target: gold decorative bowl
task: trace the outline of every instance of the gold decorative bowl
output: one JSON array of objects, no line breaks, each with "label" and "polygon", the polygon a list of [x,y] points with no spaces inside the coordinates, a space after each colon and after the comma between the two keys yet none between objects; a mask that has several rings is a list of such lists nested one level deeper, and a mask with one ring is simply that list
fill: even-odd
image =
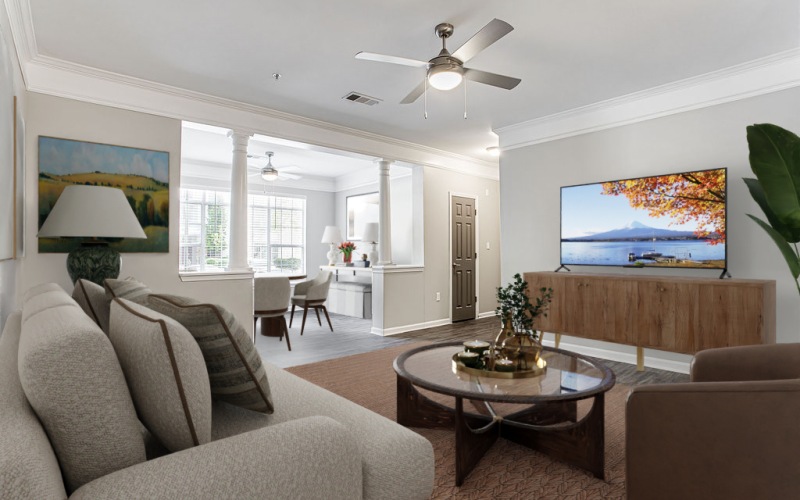
[{"label": "gold decorative bowl", "polygon": [[452,358],[452,367],[453,373],[461,372],[472,375],[486,377],[509,379],[529,378],[541,375],[546,371],[547,364],[544,359],[540,358],[537,360],[535,368],[531,370],[527,370],[508,372],[502,372],[468,367],[464,363],[459,360],[459,353],[455,353]]}]

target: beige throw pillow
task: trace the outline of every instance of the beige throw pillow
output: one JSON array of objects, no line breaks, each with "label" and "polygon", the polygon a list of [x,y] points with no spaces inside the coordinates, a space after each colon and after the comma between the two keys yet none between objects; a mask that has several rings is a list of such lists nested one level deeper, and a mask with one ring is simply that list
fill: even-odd
[{"label": "beige throw pillow", "polygon": [[175,320],[127,300],[118,298],[112,300],[111,309],[109,337],[116,351],[136,408],[142,422],[167,449],[174,452],[210,442],[211,438],[211,395],[208,376],[202,352],[191,334]]},{"label": "beige throw pillow", "polygon": [[121,298],[129,300],[138,304],[146,304],[147,298],[152,292],[146,285],[132,278],[127,278],[122,280],[118,279],[108,279],[104,280],[104,285],[109,301],[114,298]]},{"label": "beige throw pillow", "polygon": [[271,414],[274,408],[266,373],[260,357],[248,332],[239,324],[231,313],[222,307],[216,305],[203,303],[188,298],[170,295],[150,295],[147,306],[176,320],[193,335],[203,353],[210,381],[212,397],[240,407]]},{"label": "beige throw pillow", "polygon": [[107,295],[103,287],[91,281],[83,279],[76,280],[72,294],[72,297],[81,307],[87,315],[95,321],[106,334],[108,334],[109,324],[109,319],[110,299]]}]

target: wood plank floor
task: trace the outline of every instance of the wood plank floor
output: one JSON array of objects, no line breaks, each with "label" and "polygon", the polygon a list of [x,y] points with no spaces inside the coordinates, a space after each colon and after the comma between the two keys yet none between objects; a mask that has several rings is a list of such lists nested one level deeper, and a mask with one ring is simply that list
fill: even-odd
[{"label": "wood plank floor", "polygon": [[[256,346],[264,360],[281,367],[289,367],[381,349],[392,346],[424,340],[436,342],[477,339],[489,340],[494,338],[499,327],[497,318],[489,318],[467,321],[385,337],[370,333],[371,321],[335,314],[330,315],[334,329],[332,333],[323,317],[321,326],[317,322],[316,317],[309,315],[303,336],[300,336],[300,313],[296,313],[296,317],[289,334],[293,350],[288,352],[285,341],[257,334]],[[688,382],[688,375],[662,370],[647,368],[642,372],[637,372],[635,365],[607,360],[599,360],[614,371],[619,383],[634,385],[654,383]]]}]

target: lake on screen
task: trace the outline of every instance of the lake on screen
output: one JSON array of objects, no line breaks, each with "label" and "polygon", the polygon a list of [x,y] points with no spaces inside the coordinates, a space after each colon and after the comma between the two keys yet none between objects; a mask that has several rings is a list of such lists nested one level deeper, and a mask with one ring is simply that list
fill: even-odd
[{"label": "lake on screen", "polygon": [[658,252],[666,256],[674,256],[679,259],[688,259],[698,261],[725,259],[725,244],[711,245],[701,240],[679,241],[591,242],[561,242],[561,262],[565,264],[586,265],[629,265],[628,254],[633,252],[637,257],[646,252]]}]

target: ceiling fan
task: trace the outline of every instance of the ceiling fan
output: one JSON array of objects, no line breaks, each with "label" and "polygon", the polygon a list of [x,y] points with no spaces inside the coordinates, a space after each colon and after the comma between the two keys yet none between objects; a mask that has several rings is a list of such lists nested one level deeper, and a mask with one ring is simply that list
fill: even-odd
[{"label": "ceiling fan", "polygon": [[413,103],[424,93],[428,84],[439,90],[450,90],[458,86],[464,78],[481,83],[509,90],[517,86],[522,81],[520,79],[464,67],[466,62],[513,30],[512,26],[506,22],[498,19],[493,19],[452,54],[446,49],[446,39],[453,34],[454,28],[452,24],[446,23],[438,24],[435,28],[436,35],[442,39],[442,51],[427,62],[406,58],[360,51],[354,56],[358,59],[389,63],[421,68],[425,68],[427,72],[425,79],[401,101],[401,104]]},{"label": "ceiling fan", "polygon": [[268,159],[267,165],[260,169],[259,175],[264,180],[270,182],[278,180],[296,180],[302,178],[302,176],[286,172],[289,169],[294,169],[298,168],[294,166],[282,167],[281,171],[274,167],[271,162],[274,152],[268,151],[263,155],[248,154],[247,157],[254,159]]}]

